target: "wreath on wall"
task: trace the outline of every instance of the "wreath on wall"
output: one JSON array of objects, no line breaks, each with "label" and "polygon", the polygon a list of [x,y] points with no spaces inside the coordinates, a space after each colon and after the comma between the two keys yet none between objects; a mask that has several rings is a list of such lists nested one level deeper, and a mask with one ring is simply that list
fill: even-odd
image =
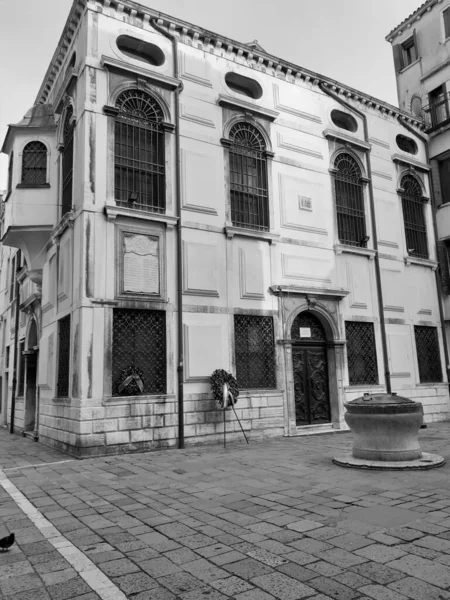
[{"label": "wreath on wall", "polygon": [[[225,383],[228,385],[228,390],[231,395],[233,404],[236,404],[239,394],[239,390],[237,382],[234,376],[230,373],[222,369],[217,369],[212,374],[210,378],[213,396],[219,407],[223,408],[224,401],[223,394],[223,387]],[[230,406],[230,398],[228,401],[228,406]]]},{"label": "wreath on wall", "polygon": [[132,365],[123,370],[117,380],[116,384],[117,390],[120,395],[129,396],[139,395],[143,393],[145,380],[143,372],[136,366]]}]

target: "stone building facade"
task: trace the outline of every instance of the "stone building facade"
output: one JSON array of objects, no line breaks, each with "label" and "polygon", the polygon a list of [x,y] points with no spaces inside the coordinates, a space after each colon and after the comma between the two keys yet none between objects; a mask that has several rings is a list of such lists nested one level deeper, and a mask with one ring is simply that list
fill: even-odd
[{"label": "stone building facade", "polygon": [[[448,416],[447,352],[442,333],[436,273],[438,264],[430,198],[429,167],[421,120],[381,101],[269,54],[257,42],[239,43],[127,0],[75,0],[59,43],[32,109],[20,123],[10,128],[2,150],[10,156],[10,178],[3,204],[3,246],[20,249],[18,278],[24,290],[19,303],[23,325],[13,338],[10,325],[3,321],[9,341],[17,340],[17,373],[24,355],[29,365],[24,384],[24,409],[19,413],[17,392],[14,427],[34,430],[41,441],[82,457],[222,440],[223,415],[212,399],[209,377],[219,367],[235,374],[241,391],[235,411],[249,437],[296,435],[345,427],[344,402],[367,392],[391,390],[423,402],[426,421],[441,420]],[[226,414],[228,436],[242,439],[235,414]],[[9,423],[14,389],[9,390],[2,409]],[[3,374],[8,363],[3,343]],[[24,417],[35,409],[32,423]]]}]

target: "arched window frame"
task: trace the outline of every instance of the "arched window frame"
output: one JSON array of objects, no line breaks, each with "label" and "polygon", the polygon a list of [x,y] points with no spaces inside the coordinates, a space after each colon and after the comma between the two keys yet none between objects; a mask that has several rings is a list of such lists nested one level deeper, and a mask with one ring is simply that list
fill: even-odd
[{"label": "arched window frame", "polygon": [[[363,167],[356,156],[346,148],[338,151],[333,157],[330,171],[333,177],[333,189],[336,211],[336,225],[339,244],[359,248],[367,248],[367,244],[370,238],[368,234],[365,197],[365,186],[369,181],[364,175]],[[339,164],[346,159],[353,169],[353,174],[348,174],[339,169]]]},{"label": "arched window frame", "polygon": [[[228,168],[227,168],[230,208],[228,219],[234,227],[264,232],[268,232],[270,228],[270,199],[269,178],[270,160],[275,155],[270,149],[270,141],[266,132],[252,119],[239,119],[231,120],[226,129],[226,137],[222,138],[221,143],[228,151]],[[253,140],[247,135],[249,142],[254,147],[247,151],[244,145],[236,142],[237,132],[253,133]],[[250,164],[249,159],[252,155],[256,163],[256,174],[249,174],[248,168]],[[259,185],[247,185],[252,179]]]},{"label": "arched window frame", "polygon": [[74,145],[75,119],[73,107],[70,103],[66,109],[62,122],[62,125],[60,133],[62,141],[59,147],[61,154],[61,217],[72,210],[73,206],[73,179],[74,157]]},{"label": "arched window frame", "polygon": [[406,249],[407,256],[425,260],[429,258],[429,249],[427,220],[425,208],[428,199],[423,193],[423,185],[417,176],[410,171],[404,171],[400,178],[400,185],[397,191],[401,197]]},{"label": "arched window frame", "polygon": [[33,188],[40,187],[49,187],[48,175],[49,173],[49,150],[47,145],[41,140],[36,139],[28,141],[24,146],[20,154],[21,160],[21,179],[17,187],[29,187]]}]

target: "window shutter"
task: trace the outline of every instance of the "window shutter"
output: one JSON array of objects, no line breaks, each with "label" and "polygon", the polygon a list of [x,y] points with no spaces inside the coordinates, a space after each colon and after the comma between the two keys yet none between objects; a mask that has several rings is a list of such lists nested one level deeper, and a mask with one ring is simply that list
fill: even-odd
[{"label": "window shutter", "polygon": [[416,30],[414,28],[413,32],[413,36],[415,52],[415,59],[416,61],[419,57],[419,52],[417,40]]},{"label": "window shutter", "polygon": [[393,47],[393,52],[395,71],[397,72],[401,71],[404,67],[403,52],[402,45],[400,44],[394,44]]}]

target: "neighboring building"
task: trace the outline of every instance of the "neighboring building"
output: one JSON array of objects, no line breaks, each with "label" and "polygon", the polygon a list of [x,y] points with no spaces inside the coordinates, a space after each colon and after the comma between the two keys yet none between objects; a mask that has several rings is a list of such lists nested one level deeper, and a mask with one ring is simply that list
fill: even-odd
[{"label": "neighboring building", "polygon": [[450,224],[450,107],[449,103],[450,81],[450,0],[428,0],[394,29],[389,34],[386,39],[392,44],[396,74],[399,104],[402,109],[418,118],[423,120],[428,141],[429,162],[432,175],[432,201],[437,229],[440,268],[447,337],[450,341],[450,285],[449,264]]},{"label": "neighboring building", "polygon": [[[250,437],[285,435],[344,428],[344,402],[365,393],[392,390],[423,402],[426,421],[445,419],[448,415],[447,352],[442,333],[435,271],[437,266],[430,197],[429,170],[421,120],[379,100],[268,54],[256,41],[245,45],[129,1],[76,0],[34,105],[23,121],[10,128],[2,150],[10,156],[9,188],[4,201],[3,245],[20,249],[26,263],[18,275],[24,289],[19,307],[27,310],[18,338],[18,358],[38,349],[37,379],[28,370],[24,381],[25,416],[38,407],[33,425],[16,409],[15,428],[37,427],[40,441],[82,456],[161,447],[222,440],[223,416],[211,398],[209,375],[219,367],[235,373],[242,392],[235,409]],[[229,437],[242,437],[233,412],[226,414]]]}]

